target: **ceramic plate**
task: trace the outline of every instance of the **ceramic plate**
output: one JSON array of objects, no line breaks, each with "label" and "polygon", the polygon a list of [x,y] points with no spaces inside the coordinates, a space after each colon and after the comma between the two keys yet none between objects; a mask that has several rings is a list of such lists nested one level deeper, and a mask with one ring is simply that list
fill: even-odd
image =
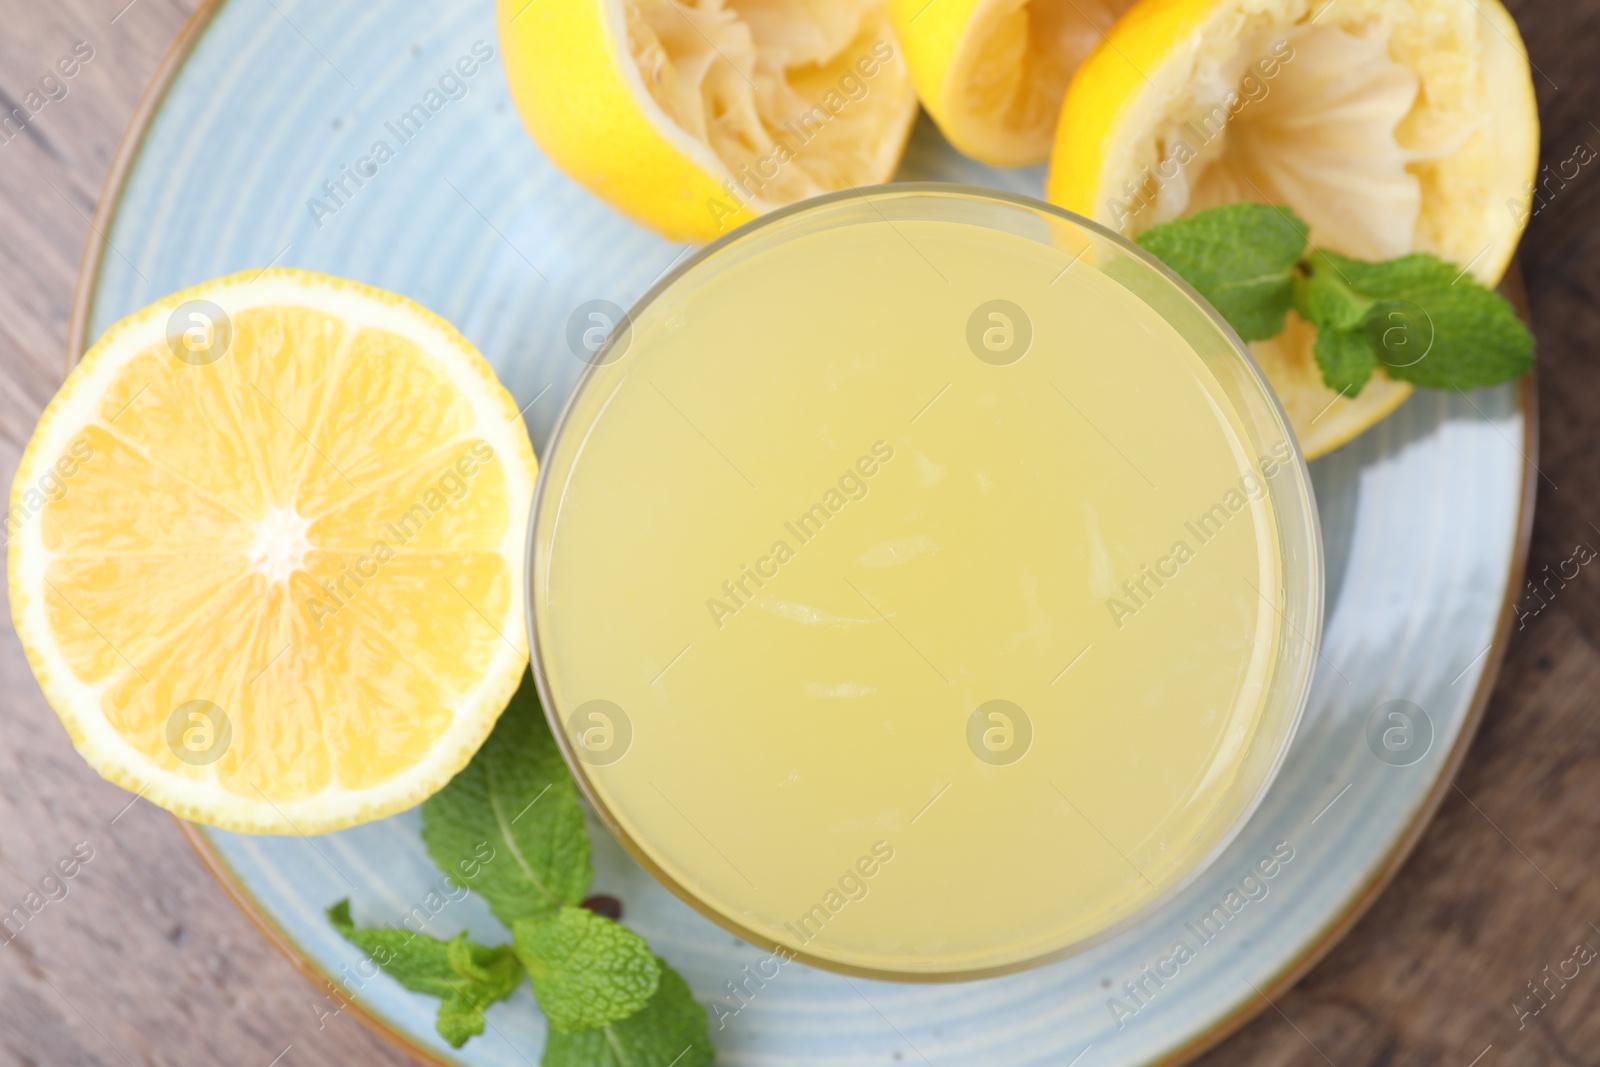
[{"label": "ceramic plate", "polygon": [[[1471,737],[1505,639],[1529,525],[1533,394],[1527,383],[1472,393],[1420,393],[1380,427],[1312,467],[1327,553],[1327,627],[1310,706],[1281,775],[1246,830],[1205,875],[1150,921],[1075,958],[1015,976],[958,985],[902,985],[854,979],[790,964],[750,998],[735,999],[729,985],[765,954],[716,928],[652,881],[595,824],[597,889],[625,900],[627,921],[682,972],[712,1013],[719,1063],[757,1067],[916,1063],[1108,1067],[1178,1061],[1209,1045],[1264,1007],[1342,934],[1395,870],[1441,797]],[[687,251],[637,228],[562,176],[526,138],[509,99],[489,1],[370,0],[360,5],[308,0],[231,0],[197,14],[144,102],[111,178],[80,285],[71,356],[117,319],[174,290],[232,271],[278,263],[343,275],[409,295],[453,321],[494,363],[541,446],[581,366],[563,337],[571,311],[592,298],[628,305]],[[362,957],[326,925],[323,909],[347,896],[364,922],[396,922],[420,906],[438,936],[465,928],[486,942],[506,937],[475,897],[429,906],[442,877],[422,849],[416,812],[320,838],[253,838],[195,828],[192,833],[223,883],[281,946],[315,975],[340,975]],[[515,1066],[538,1061],[546,1027],[528,988],[489,1010],[487,1034],[454,1053],[433,1034],[434,1002],[384,979],[351,979],[358,1011],[439,1062]],[[1043,168],[996,172],[956,155],[924,118],[915,133],[900,178],[961,181],[1040,196]],[[392,151],[374,176],[339,184],[380,140]],[[471,78],[440,80],[474,51],[492,53]],[[1280,857],[1272,877],[1238,884],[1271,854]],[[401,130],[400,116],[432,102],[426,121]]]}]

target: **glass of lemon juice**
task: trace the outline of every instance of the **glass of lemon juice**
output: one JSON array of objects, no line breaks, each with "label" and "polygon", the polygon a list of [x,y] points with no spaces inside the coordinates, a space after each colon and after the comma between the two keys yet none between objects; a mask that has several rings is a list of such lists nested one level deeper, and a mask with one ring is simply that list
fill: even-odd
[{"label": "glass of lemon juice", "polygon": [[545,453],[530,535],[533,663],[548,714],[593,808],[642,865],[705,915],[753,942],[837,971],[904,979],[966,978],[1012,970],[1078,950],[1137,920],[1194,878],[1239,831],[1278,769],[1306,701],[1323,614],[1321,549],[1309,477],[1277,403],[1238,340],[1194,292],[1134,245],[1090,222],[1029,199],[951,185],[896,185],[824,197],[765,217],[701,251],[657,284],[593,355]]}]

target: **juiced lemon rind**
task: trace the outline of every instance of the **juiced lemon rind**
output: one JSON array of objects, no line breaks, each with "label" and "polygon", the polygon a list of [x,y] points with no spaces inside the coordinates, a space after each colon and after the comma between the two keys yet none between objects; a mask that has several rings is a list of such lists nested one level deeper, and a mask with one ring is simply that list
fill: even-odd
[{"label": "juiced lemon rind", "polygon": [[894,174],[916,115],[916,94],[883,0],[840,0],[774,9],[756,22],[717,0],[697,7],[663,0],[500,0],[497,17],[514,102],[536,143],[565,173],[636,221],[674,240],[709,241],[766,211],[820,193],[885,182]]},{"label": "juiced lemon rind", "polygon": [[[1313,243],[1358,258],[1381,259],[1424,250],[1459,264],[1484,284],[1495,285],[1510,262],[1527,217],[1518,208],[1537,169],[1538,127],[1530,67],[1513,19],[1496,0],[1141,0],[1078,69],[1062,107],[1047,186],[1049,200],[1131,235],[1189,211],[1239,199],[1288,204],[1311,223]],[[1250,346],[1282,400],[1309,458],[1332,451],[1396,409],[1412,389],[1378,372],[1356,398],[1326,388],[1310,350],[1316,331],[1293,321],[1283,336]]]}]

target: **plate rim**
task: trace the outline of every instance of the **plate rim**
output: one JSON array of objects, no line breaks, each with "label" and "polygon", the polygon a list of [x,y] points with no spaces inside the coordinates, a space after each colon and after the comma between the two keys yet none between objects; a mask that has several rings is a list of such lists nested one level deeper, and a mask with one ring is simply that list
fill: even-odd
[{"label": "plate rim", "polygon": [[[1258,994],[1212,1020],[1203,1030],[1145,1067],[1181,1067],[1223,1042],[1288,992],[1344,939],[1398,875],[1436,815],[1478,733],[1507,652],[1507,641],[1529,555],[1537,489],[1537,463],[1539,452],[1537,366],[1518,382],[1518,409],[1524,420],[1522,480],[1508,579],[1489,656],[1467,708],[1458,736],[1426,796],[1389,851],[1370,871],[1365,883],[1302,951],[1274,973]],[[214,18],[228,0],[199,0],[161,59],[134,108],[108,170],[85,241],[70,307],[63,365],[68,374],[86,351],[89,320],[112,227],[129,177],[140,156],[149,131],[173,83]],[[300,974],[318,988],[337,987],[333,977],[318,967],[260,906],[198,824],[172,816],[180,832],[229,899]],[[339,997],[343,1008],[389,1045],[434,1067],[455,1067],[352,998]],[[1525,323],[1530,321],[1520,267],[1515,257],[1501,285]]]}]

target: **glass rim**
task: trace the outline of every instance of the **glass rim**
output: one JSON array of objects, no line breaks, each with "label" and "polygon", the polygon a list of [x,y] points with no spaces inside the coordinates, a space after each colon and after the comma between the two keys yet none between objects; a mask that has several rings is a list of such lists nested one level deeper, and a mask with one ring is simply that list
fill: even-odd
[{"label": "glass rim", "polygon": [[[1318,507],[1303,449],[1276,392],[1237,331],[1185,278],[1131,239],[1094,220],[1025,194],[964,183],[916,181],[884,183],[835,191],[786,205],[738,226],[671,265],[627,310],[628,330],[612,330],[576,378],[545,441],[528,518],[524,555],[525,622],[531,671],[544,716],[565,763],[586,802],[625,852],[660,884],[701,915],[749,944],[832,973],[909,984],[935,984],[978,980],[1032,970],[1092,949],[1145,922],[1198,880],[1236,840],[1256,813],[1282,768],[1305,715],[1320,654],[1325,612],[1325,558]],[[548,457],[566,433],[580,399],[619,337],[631,334],[631,324],[679,279],[736,242],[799,215],[819,211],[855,198],[865,201],[890,196],[924,196],[952,200],[985,201],[1067,222],[1112,245],[1175,286],[1225,339],[1233,357],[1243,363],[1256,390],[1266,402],[1292,452],[1292,468],[1302,501],[1310,559],[1306,630],[1294,627],[1275,602],[1268,605],[1303,641],[1309,654],[1277,748],[1250,798],[1211,847],[1170,884],[1122,919],[1068,944],[1006,963],[949,971],[908,971],[862,966],[808,952],[777,941],[721,913],[655,862],[619,821],[589,779],[556,708],[544,665],[534,598],[539,518],[549,479]]]}]

